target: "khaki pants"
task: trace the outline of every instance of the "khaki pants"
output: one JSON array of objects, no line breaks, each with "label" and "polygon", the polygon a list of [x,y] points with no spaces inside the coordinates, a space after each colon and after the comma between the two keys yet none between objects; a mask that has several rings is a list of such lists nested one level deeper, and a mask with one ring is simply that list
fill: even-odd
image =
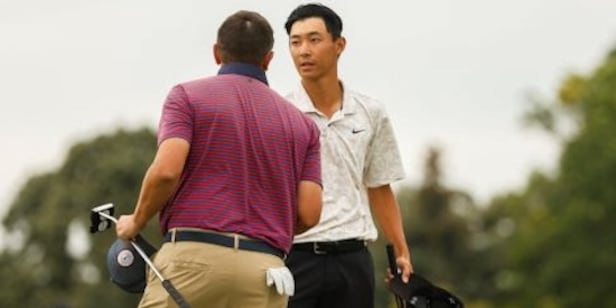
[{"label": "khaki pants", "polygon": [[[208,307],[215,308],[271,308],[283,308],[287,306],[288,297],[278,294],[274,286],[270,287],[266,286],[266,268],[285,266],[283,260],[271,254],[241,250],[205,243],[184,241],[180,242],[165,243],[155,256],[153,262],[164,278],[169,280],[190,305],[194,308]],[[142,298],[139,307],[143,308],[162,307],[178,307],[163,287],[160,281],[150,269],[147,276],[148,281]]]}]

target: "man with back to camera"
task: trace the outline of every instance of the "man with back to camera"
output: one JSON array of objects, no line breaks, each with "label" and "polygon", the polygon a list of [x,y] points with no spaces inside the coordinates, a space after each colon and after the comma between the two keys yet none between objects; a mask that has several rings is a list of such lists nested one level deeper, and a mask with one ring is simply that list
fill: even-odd
[{"label": "man with back to camera", "polygon": [[294,275],[297,293],[289,299],[289,308],[335,307],[374,307],[374,275],[372,259],[365,242],[376,240],[377,233],[372,216],[373,212],[388,241],[393,243],[397,266],[401,269],[403,281],[407,282],[413,270],[405,237],[398,205],[390,184],[405,177],[397,144],[390,121],[381,103],[348,88],[339,80],[337,70],[338,58],[344,50],[346,41],[341,35],[342,22],[339,16],[328,7],[318,4],[305,4],[298,7],[291,13],[285,24],[289,39],[289,48],[296,68],[301,78],[301,86],[287,97],[314,120],[321,130],[321,144],[323,179],[323,207],[320,222],[314,227],[296,237],[286,264]]},{"label": "man with back to camera", "polygon": [[[145,175],[138,201],[133,214],[120,216],[116,231],[118,238],[133,239],[152,217],[160,210],[160,226],[166,241],[154,257],[154,264],[193,307],[286,307],[288,296],[293,293],[293,279],[283,260],[291,247],[294,234],[307,230],[318,222],[321,209],[320,147],[318,126],[269,87],[265,73],[273,56],[273,32],[267,20],[255,12],[239,11],[226,19],[220,27],[213,50],[216,63],[221,65],[217,76],[182,83],[172,88],[163,107],[158,134],[158,148],[155,158]],[[168,307],[173,301],[150,270],[146,288],[139,307]]]}]

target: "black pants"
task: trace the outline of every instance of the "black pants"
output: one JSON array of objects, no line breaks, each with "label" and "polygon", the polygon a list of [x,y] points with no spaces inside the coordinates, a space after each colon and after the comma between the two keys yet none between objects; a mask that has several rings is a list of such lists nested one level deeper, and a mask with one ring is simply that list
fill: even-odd
[{"label": "black pants", "polygon": [[318,254],[308,251],[296,251],[292,250],[286,262],[295,279],[295,295],[289,298],[288,308],[374,308],[374,271],[372,257],[368,249],[364,247],[360,250],[349,252],[322,254]]}]

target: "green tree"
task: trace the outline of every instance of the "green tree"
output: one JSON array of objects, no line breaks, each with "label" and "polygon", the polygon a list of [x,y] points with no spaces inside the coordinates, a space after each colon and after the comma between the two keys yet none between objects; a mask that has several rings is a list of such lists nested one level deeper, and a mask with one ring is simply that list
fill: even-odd
[{"label": "green tree", "polygon": [[[34,176],[28,180],[12,203],[3,223],[16,245],[11,249],[3,251],[0,257],[0,278],[11,287],[0,290],[0,304],[4,307],[134,307],[139,298],[120,290],[108,280],[105,265],[106,251],[115,238],[114,230],[86,237],[72,246],[82,249],[66,249],[77,234],[85,235],[89,226],[89,215],[91,207],[108,202],[116,203],[116,212],[123,213],[131,211],[136,201],[144,172],[153,158],[156,148],[155,136],[149,128],[135,131],[119,130],[113,134],[101,136],[75,145],[71,148],[65,161],[58,170]],[[160,235],[150,226],[147,237],[154,243],[160,242]]]},{"label": "green tree", "polygon": [[616,275],[616,226],[613,222],[616,217],[616,133],[616,50],[608,55],[603,63],[588,77],[573,75],[565,79],[558,94],[560,100],[557,105],[544,106],[543,110],[565,109],[576,124],[576,130],[565,139],[557,173],[552,177],[536,174],[532,177],[525,192],[496,200],[491,207],[492,214],[500,211],[515,221],[515,234],[502,244],[507,257],[506,268],[508,272],[499,300],[503,307],[616,307],[616,296],[613,292],[612,276]]},{"label": "green tree", "polygon": [[[553,217],[545,206],[547,199],[554,195],[554,181],[540,172],[535,172],[530,176],[527,186],[522,193],[509,193],[494,198],[488,206],[481,213],[481,228],[476,232],[475,237],[481,240],[484,253],[483,258],[488,260],[481,269],[485,272],[481,278],[482,289],[491,291],[477,294],[478,302],[482,303],[484,307],[538,307],[538,299],[521,299],[520,293],[524,290],[540,290],[535,283],[529,284],[537,270],[544,263],[541,256],[537,259],[529,258],[522,262],[521,260],[527,258],[528,248],[541,241],[543,234],[537,234],[537,226],[547,226]],[[549,302],[551,297],[545,297],[541,300]]]}]

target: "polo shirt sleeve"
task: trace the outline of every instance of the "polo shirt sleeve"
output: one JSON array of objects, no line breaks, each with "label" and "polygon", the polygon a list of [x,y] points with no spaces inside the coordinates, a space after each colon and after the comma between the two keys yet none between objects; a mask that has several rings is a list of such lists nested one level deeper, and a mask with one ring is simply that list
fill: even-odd
[{"label": "polo shirt sleeve", "polygon": [[376,187],[388,184],[403,179],[405,175],[398,146],[393,130],[391,122],[384,108],[378,108],[373,114],[375,117],[375,132],[369,144],[367,151],[364,173],[364,184],[368,187]]},{"label": "polo shirt sleeve", "polygon": [[302,170],[301,180],[306,180],[314,182],[322,186],[321,172],[320,145],[320,132],[316,124],[306,117],[307,123],[309,123],[310,131],[310,136],[309,145],[306,154],[306,158],[304,161],[303,172]]},{"label": "polo shirt sleeve", "polygon": [[164,140],[176,137],[184,139],[190,143],[192,138],[193,130],[193,114],[188,97],[183,86],[178,85],[171,89],[171,90],[167,97],[163,106],[162,112],[159,124],[158,137],[158,144],[160,145]]}]

